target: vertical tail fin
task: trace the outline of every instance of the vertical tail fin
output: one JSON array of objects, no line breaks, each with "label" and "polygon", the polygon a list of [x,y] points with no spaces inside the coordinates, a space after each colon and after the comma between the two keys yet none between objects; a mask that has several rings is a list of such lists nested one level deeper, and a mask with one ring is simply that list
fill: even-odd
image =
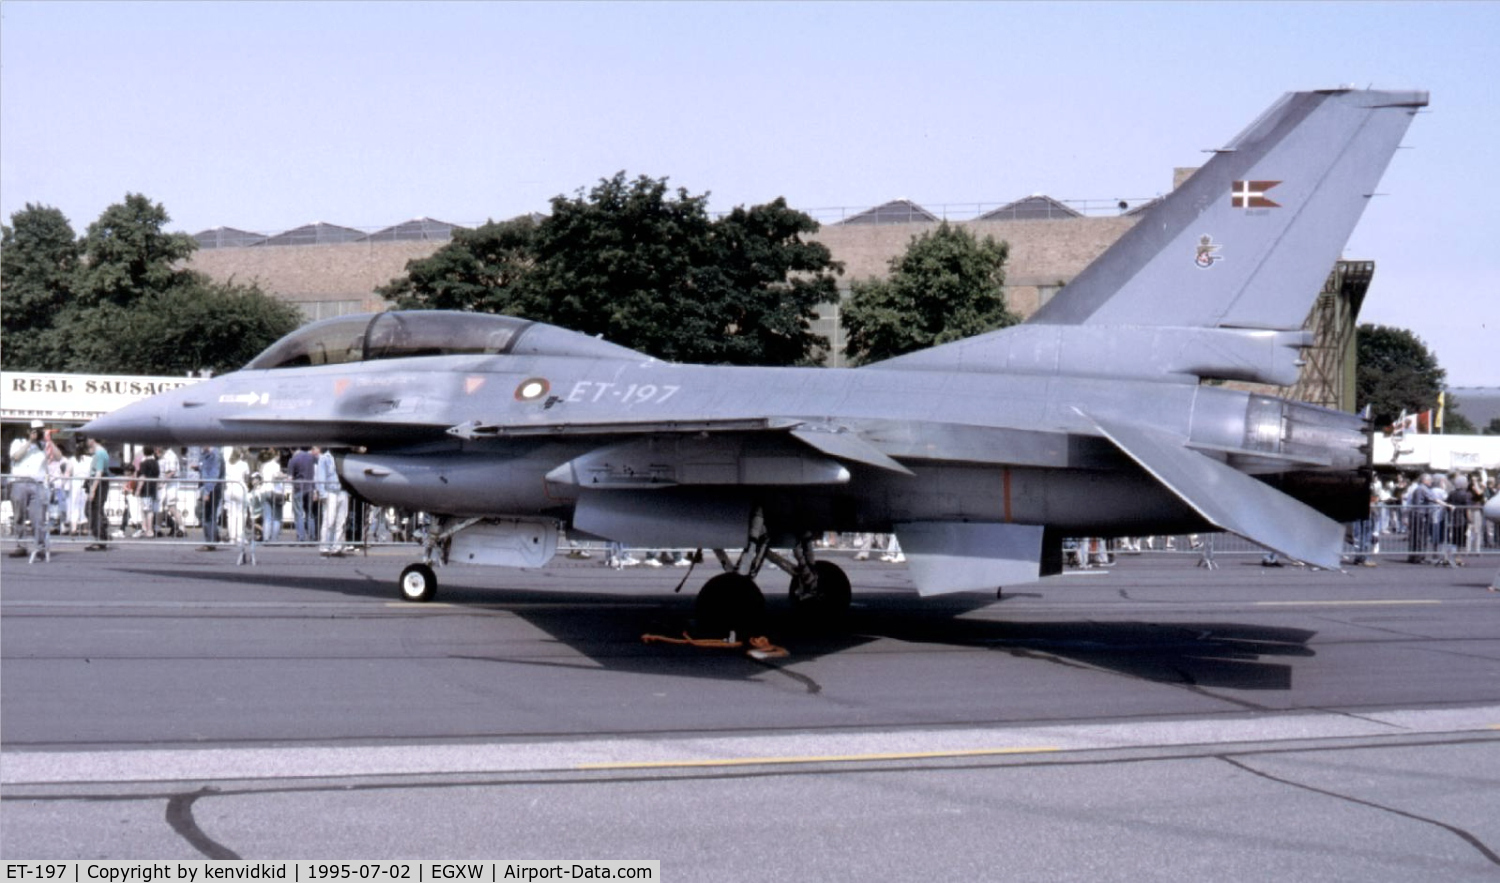
[{"label": "vertical tail fin", "polygon": [[1022,325],[900,356],[869,367],[882,369],[995,371],[1000,370],[1195,382],[1202,377],[1288,384],[1297,378],[1296,348],[1307,345],[1299,330],[1418,108],[1428,105],[1428,93],[1338,90],[1287,94],[1177,189],[1143,215],[1141,220]]},{"label": "vertical tail fin", "polygon": [[1028,321],[1035,324],[1088,325],[1153,325],[1294,330],[1300,328],[1316,296],[1368,202],[1417,109],[1428,104],[1427,92],[1340,91],[1294,93],[1285,96],[1152,210]]}]

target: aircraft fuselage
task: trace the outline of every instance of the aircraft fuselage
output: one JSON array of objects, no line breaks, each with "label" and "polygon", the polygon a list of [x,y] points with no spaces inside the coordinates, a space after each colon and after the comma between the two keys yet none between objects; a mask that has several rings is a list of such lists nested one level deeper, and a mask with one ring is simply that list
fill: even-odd
[{"label": "aircraft fuselage", "polygon": [[[350,487],[373,503],[461,516],[547,515],[570,523],[580,497],[630,491],[679,508],[699,496],[735,505],[750,501],[776,511],[784,529],[886,530],[894,520],[970,520],[1045,524],[1070,532],[1104,535],[1198,529],[1202,520],[1098,434],[1090,417],[1142,422],[1224,457],[1267,458],[1262,473],[1292,472],[1282,461],[1296,414],[1311,414],[1332,427],[1319,446],[1329,472],[1345,472],[1364,463],[1357,418],[1232,390],[1202,385],[1021,374],[695,366],[636,360],[506,355],[422,357],[280,370],[246,370],[197,384],[104,418],[112,436],[150,444],[320,445],[344,450],[340,469]],[[784,425],[831,427],[857,434],[912,474],[854,462],[843,476],[807,468],[830,458],[796,442],[771,443],[765,415]],[[753,457],[809,471],[807,481],[758,480],[754,474],[715,474],[712,465],[746,460],[744,447],[722,452],[723,429],[743,420]],[[588,478],[555,476],[558,467],[621,439],[620,427],[628,425],[635,450],[621,453],[626,481],[605,462]],[[697,422],[716,429],[712,445],[681,431]]]}]

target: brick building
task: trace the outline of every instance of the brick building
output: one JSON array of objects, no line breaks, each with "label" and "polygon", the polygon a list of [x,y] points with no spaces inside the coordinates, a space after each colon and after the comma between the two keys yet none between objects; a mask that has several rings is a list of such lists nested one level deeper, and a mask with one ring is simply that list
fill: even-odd
[{"label": "brick building", "polygon": [[[892,259],[902,254],[911,240],[946,220],[1009,244],[1005,291],[1009,308],[1022,317],[1029,316],[1141,219],[1154,200],[1125,204],[1068,204],[1040,194],[991,208],[973,204],[934,211],[903,198],[852,213],[835,212],[811,238],[823,243],[846,269],[838,284],[845,298],[852,280],[886,276]],[[201,247],[191,259],[191,267],[219,280],[257,281],[269,293],[298,305],[310,320],[387,308],[374,289],[403,274],[407,261],[429,256],[451,238],[453,225],[423,217],[371,233],[325,223],[311,224],[270,237],[224,227],[196,234]],[[1339,263],[1307,321],[1318,343],[1309,351],[1302,382],[1280,394],[1333,407],[1353,409],[1353,338],[1358,309],[1373,272],[1373,263]],[[838,304],[825,304],[813,329],[835,344],[829,364],[842,365],[842,333]],[[1173,186],[1180,186],[1195,169],[1175,168]]]},{"label": "brick building", "polygon": [[[269,237],[224,227],[197,234],[200,246],[189,265],[217,280],[257,281],[267,292],[299,306],[310,320],[386,308],[374,290],[404,273],[407,261],[427,257],[448,241],[453,226],[423,218],[367,235],[337,225],[315,224]],[[1138,215],[1087,216],[1049,199],[1050,212],[1036,211],[1035,202],[1046,197],[1031,197],[979,216],[952,222],[969,228],[978,238],[988,235],[1011,245],[1007,271],[1007,301],[1012,311],[1028,316],[1136,222]],[[916,205],[898,200],[908,208],[898,213],[889,203],[823,226],[812,238],[823,243],[846,268],[839,287],[846,293],[851,280],[886,276],[891,259],[900,255],[912,238],[938,226],[939,218]],[[822,310],[816,330],[839,342],[836,304]]]}]

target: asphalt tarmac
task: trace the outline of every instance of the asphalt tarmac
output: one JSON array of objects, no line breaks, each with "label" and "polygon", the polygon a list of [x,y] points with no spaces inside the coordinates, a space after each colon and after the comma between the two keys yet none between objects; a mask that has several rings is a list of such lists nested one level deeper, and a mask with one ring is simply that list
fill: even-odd
[{"label": "asphalt tarmac", "polygon": [[119,546],[98,554],[66,547],[49,564],[0,561],[0,858],[661,859],[664,877],[693,880],[1226,879],[1494,880],[1500,873],[1500,593],[1486,591],[1499,560],[1443,569],[1392,562],[1343,574],[1259,566],[1258,558],[1221,556],[1219,570],[1198,569],[1192,556],[1144,556],[993,595],[916,599],[902,566],[832,557],[850,570],[856,603],[839,631],[804,632],[785,617],[785,575],[767,568],[771,639],[790,655],[758,661],[739,651],[643,643],[641,635],[691,631],[693,591],[712,573],[671,568],[611,570],[594,561],[560,560],[538,571],[445,567],[436,603],[401,603],[393,585],[411,549],[329,560],[304,549],[261,550],[257,566],[235,566],[233,554],[166,545]]}]

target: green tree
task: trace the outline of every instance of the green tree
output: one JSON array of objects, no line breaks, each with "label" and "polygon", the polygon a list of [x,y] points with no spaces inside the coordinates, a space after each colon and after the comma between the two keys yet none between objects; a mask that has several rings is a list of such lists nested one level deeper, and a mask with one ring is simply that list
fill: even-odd
[{"label": "green tree", "polygon": [[163,230],[170,219],[164,207],[138,194],[128,194],[123,202],[108,207],[80,241],[57,210],[31,206],[12,217],[17,226],[5,230],[3,260],[6,368],[31,370],[152,374],[234,370],[303,321],[298,309],[271,297],[257,287],[218,282],[179,266],[197,247],[191,236]]},{"label": "green tree", "polygon": [[810,331],[819,304],[836,302],[838,295],[835,274],[843,271],[824,244],[802,238],[820,227],[809,215],[789,208],[782,197],[770,203],[747,208],[737,207],[713,224],[708,263],[694,268],[692,282],[700,302],[716,305],[712,313],[698,316],[696,326],[685,323],[678,329],[695,337],[701,351],[693,360],[713,363],[778,365],[811,364],[828,345],[827,339]]},{"label": "green tree", "polygon": [[628,183],[623,172],[599,182],[585,197],[581,192],[573,198],[554,197],[550,216],[539,225],[537,287],[549,321],[586,334],[597,335],[667,360],[697,362],[713,344],[707,337],[718,304],[710,303],[693,288],[694,269],[709,264],[711,222],[706,209],[707,195],[692,196],[683,188],[669,196],[666,179],[639,177]]},{"label": "green tree", "polygon": [[498,313],[514,315],[531,314],[536,308],[529,293],[535,261],[536,223],[530,215],[503,222],[489,222],[473,230],[455,229],[451,242],[424,259],[408,261],[404,275],[377,289],[377,293],[402,309],[438,309]]},{"label": "green tree", "polygon": [[708,217],[706,195],[695,196],[680,188],[670,193],[666,179],[627,178],[623,171],[583,193],[552,199],[552,213],[534,224],[527,219],[486,226],[461,236],[428,258],[407,263],[407,273],[378,291],[404,308],[445,308],[503,313],[550,322],[673,361],[742,364],[790,364],[807,361],[827,341],[809,331],[817,304],[834,299],[834,274],[842,270],[824,246],[802,239],[818,227],[810,217],[787,208],[784,200],[735,211],[716,221]]},{"label": "green tree", "polygon": [[129,307],[148,294],[165,292],[175,287],[196,282],[198,274],[175,265],[190,257],[197,247],[196,241],[186,233],[168,233],[163,228],[170,218],[163,206],[140,194],[127,194],[124,201],[109,206],[88,229],[82,242],[84,260],[77,275],[75,290],[81,305],[89,307],[105,304]]},{"label": "green tree", "polygon": [[1500,435],[1500,417],[1496,417],[1491,419],[1484,429],[1482,434],[1489,435]]},{"label": "green tree", "polygon": [[0,236],[0,357],[8,370],[40,371],[55,370],[58,366],[49,360],[48,334],[61,310],[70,301],[79,262],[80,246],[71,225],[59,209],[27,203],[23,210],[15,212]]},{"label": "green tree", "polygon": [[206,369],[218,374],[237,369],[304,321],[301,312],[293,305],[269,296],[257,286],[215,282],[201,276],[162,292],[147,293],[130,308],[107,304],[70,313],[60,331],[70,339],[68,369],[79,372],[125,374],[186,374]]},{"label": "green tree", "polygon": [[1371,417],[1375,426],[1386,426],[1397,420],[1402,411],[1412,413],[1434,408],[1446,381],[1446,373],[1422,340],[1409,330],[1380,325],[1364,324],[1357,329],[1357,360],[1356,380],[1357,400],[1371,408]]},{"label": "green tree", "polygon": [[1003,289],[1008,245],[987,235],[980,241],[965,228],[942,223],[938,228],[913,238],[903,254],[891,260],[888,279],[856,281],[843,314],[848,355],[852,364],[865,364],[1015,324],[1020,318],[1008,310]]}]

